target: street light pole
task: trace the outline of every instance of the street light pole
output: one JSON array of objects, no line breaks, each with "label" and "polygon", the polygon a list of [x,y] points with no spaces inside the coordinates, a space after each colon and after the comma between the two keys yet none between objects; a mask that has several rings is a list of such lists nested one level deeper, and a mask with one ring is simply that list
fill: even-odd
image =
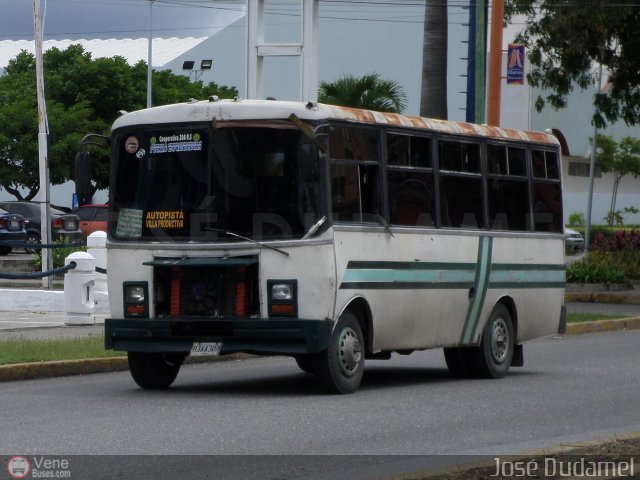
[{"label": "street light pole", "polygon": [[[40,194],[42,199],[40,203],[41,223],[41,242],[49,244],[51,240],[50,221],[50,198],[49,169],[47,153],[48,129],[48,124],[44,91],[43,52],[43,39],[41,15],[41,0],[33,0],[36,67],[37,101],[38,111],[38,139]],[[52,257],[47,247],[41,249],[42,260],[42,273],[52,269]],[[52,279],[49,275],[42,278],[42,287],[48,289],[52,288]]]},{"label": "street light pole", "polygon": [[[589,253],[591,223],[593,190],[595,171],[597,144],[597,126],[594,120],[594,125],[592,145],[590,162],[589,185],[587,210],[585,230],[585,243],[584,252]],[[599,67],[598,88],[599,92],[602,88],[602,82],[603,68],[601,62]]]},{"label": "street light pole", "polygon": [[149,7],[149,26],[148,49],[148,59],[147,82],[147,108],[152,108],[152,52],[153,30],[153,20],[152,9],[154,0],[150,0]]}]

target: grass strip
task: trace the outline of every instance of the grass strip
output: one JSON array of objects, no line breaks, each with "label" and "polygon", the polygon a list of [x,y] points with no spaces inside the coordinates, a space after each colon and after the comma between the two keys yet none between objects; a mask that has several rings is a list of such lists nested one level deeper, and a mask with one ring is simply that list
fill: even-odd
[{"label": "grass strip", "polygon": [[15,338],[0,340],[0,365],[12,364],[28,362],[34,362],[96,358],[123,356],[123,352],[104,349],[104,338],[100,336],[89,336],[77,338],[66,338],[41,340],[31,340]]},{"label": "grass strip", "polygon": [[591,313],[587,313],[569,312],[567,315],[567,323],[577,323],[594,321],[605,320],[619,319],[626,318],[630,317],[627,315],[615,315],[611,314]]}]

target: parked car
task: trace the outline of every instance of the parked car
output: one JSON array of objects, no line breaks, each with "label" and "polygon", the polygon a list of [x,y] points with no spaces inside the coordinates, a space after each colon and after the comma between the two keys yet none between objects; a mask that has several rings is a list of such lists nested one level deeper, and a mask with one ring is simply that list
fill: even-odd
[{"label": "parked car", "polygon": [[89,204],[87,205],[83,205],[72,212],[80,217],[80,228],[85,240],[92,232],[99,231],[107,232],[107,226],[108,204]]},{"label": "parked car", "polygon": [[[9,213],[5,210],[0,208],[0,242],[24,242],[26,238],[27,233],[25,228],[26,222],[25,218],[21,215]],[[4,245],[0,244],[0,256],[8,255],[12,251],[13,247],[9,245]]]},{"label": "parked car", "polygon": [[[40,204],[36,202],[22,201],[5,201],[0,203],[0,207],[13,214],[18,214],[24,216],[28,223],[26,227],[26,235],[25,242],[29,244],[36,244],[41,242],[41,225]],[[51,237],[53,241],[57,240],[66,239],[72,242],[82,240],[82,232],[79,227],[80,221],[78,216],[74,214],[69,214],[56,208],[50,207],[51,227]],[[26,248],[27,252],[32,252],[33,249]]]},{"label": "parked car", "polygon": [[576,253],[579,251],[583,251],[585,245],[583,236],[578,232],[574,230],[569,228],[565,228],[565,233],[566,237],[565,242],[565,248],[568,253]]}]

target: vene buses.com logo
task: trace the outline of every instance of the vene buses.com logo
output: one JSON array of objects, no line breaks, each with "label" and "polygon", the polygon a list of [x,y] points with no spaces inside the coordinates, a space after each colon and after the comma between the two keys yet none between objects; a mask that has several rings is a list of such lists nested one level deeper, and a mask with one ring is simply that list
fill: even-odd
[{"label": "vene buses.com logo", "polygon": [[9,474],[11,478],[21,479],[26,478],[29,473],[31,469],[29,462],[27,458],[23,456],[15,456],[10,458],[7,465],[7,469]]}]

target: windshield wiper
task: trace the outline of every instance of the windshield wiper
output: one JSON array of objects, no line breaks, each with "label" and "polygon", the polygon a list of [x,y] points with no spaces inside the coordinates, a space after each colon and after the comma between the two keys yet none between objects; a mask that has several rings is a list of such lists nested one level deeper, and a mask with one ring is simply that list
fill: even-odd
[{"label": "windshield wiper", "polygon": [[302,238],[302,240],[308,239],[310,237],[316,233],[320,227],[324,224],[328,217],[324,216],[317,221],[317,222],[312,225]]},{"label": "windshield wiper", "polygon": [[285,256],[289,256],[289,253],[280,249],[274,247],[263,243],[253,239],[233,232],[217,229],[209,229],[212,231],[218,231],[223,232],[227,235],[239,238],[241,239],[255,244],[268,249],[273,250]]},{"label": "windshield wiper", "polygon": [[224,233],[226,235],[236,237],[241,239],[255,244],[265,248],[273,250],[286,256],[289,256],[289,253],[274,247],[260,242],[249,237],[244,236],[235,232],[227,231],[229,230],[210,227],[206,226],[203,230],[216,232],[220,233]]}]

